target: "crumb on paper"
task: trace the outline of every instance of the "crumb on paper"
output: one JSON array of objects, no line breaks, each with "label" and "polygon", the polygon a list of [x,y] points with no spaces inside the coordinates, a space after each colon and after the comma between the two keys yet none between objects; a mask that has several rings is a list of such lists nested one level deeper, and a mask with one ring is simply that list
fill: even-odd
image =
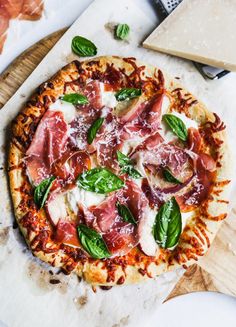
[{"label": "crumb on paper", "polygon": [[86,290],[84,295],[79,296],[74,298],[73,301],[77,309],[80,309],[88,303],[88,299],[87,290]]},{"label": "crumb on paper", "polygon": [[9,236],[10,227],[8,225],[7,227],[1,228],[0,229],[0,246],[3,245],[4,245],[8,242]]},{"label": "crumb on paper", "polygon": [[119,322],[111,326],[114,327],[118,327],[127,326],[129,324],[129,320],[130,316],[128,316],[130,315],[126,316],[122,318],[121,318]]}]

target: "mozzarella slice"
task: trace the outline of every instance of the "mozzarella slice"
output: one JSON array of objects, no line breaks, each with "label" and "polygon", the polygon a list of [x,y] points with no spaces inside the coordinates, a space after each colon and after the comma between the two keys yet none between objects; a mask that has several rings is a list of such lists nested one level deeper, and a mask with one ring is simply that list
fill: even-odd
[{"label": "mozzarella slice", "polygon": [[75,119],[76,117],[76,109],[74,105],[70,103],[63,101],[59,99],[58,100],[54,102],[54,103],[50,105],[49,109],[52,110],[57,111],[61,111],[63,114],[66,122],[69,123]]},{"label": "mozzarella slice", "polygon": [[145,211],[142,219],[139,224],[138,230],[139,236],[139,243],[142,250],[146,255],[151,256],[155,256],[159,247],[154,238],[152,231],[155,219],[157,212],[156,212],[148,207]]},{"label": "mozzarella slice", "polygon": [[78,204],[81,203],[87,207],[100,204],[105,198],[105,195],[91,192],[75,187],[75,188],[68,192],[67,193],[67,201],[69,205],[71,210],[76,214],[78,213]]},{"label": "mozzarella slice", "polygon": [[61,219],[65,219],[67,216],[67,212],[66,207],[65,198],[64,194],[58,194],[60,195],[56,195],[54,199],[49,201],[47,204],[47,209],[50,217],[54,225],[56,226],[60,218]]},{"label": "mozzarella slice", "polygon": [[104,84],[102,83],[100,83],[100,86],[102,98],[102,103],[105,107],[112,108],[116,107],[117,103],[116,97],[115,96],[115,92],[107,91],[105,91],[104,86]]}]

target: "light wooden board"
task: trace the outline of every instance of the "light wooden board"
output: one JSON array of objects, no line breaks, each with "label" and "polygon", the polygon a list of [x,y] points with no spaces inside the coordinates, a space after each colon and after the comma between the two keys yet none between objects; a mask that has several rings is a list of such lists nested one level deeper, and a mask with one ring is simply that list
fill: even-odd
[{"label": "light wooden board", "polygon": [[[233,210],[229,218],[222,226],[208,254],[198,263],[188,268],[185,273],[167,299],[167,300],[177,296],[192,292],[201,291],[216,291],[227,294],[236,296],[236,218],[236,211]],[[14,61],[0,76],[0,109],[14,93],[35,68],[47,53],[64,33],[65,28],[43,39],[27,50]]]}]

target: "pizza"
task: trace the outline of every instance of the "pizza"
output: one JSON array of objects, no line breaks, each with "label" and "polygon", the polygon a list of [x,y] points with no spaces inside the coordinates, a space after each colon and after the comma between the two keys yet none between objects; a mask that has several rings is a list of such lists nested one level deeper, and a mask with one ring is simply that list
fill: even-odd
[{"label": "pizza", "polygon": [[137,282],[154,277],[180,266],[187,267],[206,253],[227,213],[230,176],[229,164],[230,160],[225,133],[225,125],[216,114],[207,110],[205,106],[179,84],[176,78],[172,79],[160,69],[139,62],[134,58],[112,56],[83,61],[74,61],[63,68],[49,80],[41,85],[13,122],[9,156],[9,178],[16,219],[28,245],[33,254],[42,260],[69,273],[74,272],[91,284],[109,286]]}]

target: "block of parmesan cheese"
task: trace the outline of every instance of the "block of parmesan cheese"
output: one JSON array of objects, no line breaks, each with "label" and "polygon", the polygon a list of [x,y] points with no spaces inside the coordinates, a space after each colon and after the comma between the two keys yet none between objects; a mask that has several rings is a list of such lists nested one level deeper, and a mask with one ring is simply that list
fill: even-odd
[{"label": "block of parmesan cheese", "polygon": [[236,71],[236,0],[184,0],[152,33],[143,43],[144,47],[149,48],[170,54],[232,71]]}]

